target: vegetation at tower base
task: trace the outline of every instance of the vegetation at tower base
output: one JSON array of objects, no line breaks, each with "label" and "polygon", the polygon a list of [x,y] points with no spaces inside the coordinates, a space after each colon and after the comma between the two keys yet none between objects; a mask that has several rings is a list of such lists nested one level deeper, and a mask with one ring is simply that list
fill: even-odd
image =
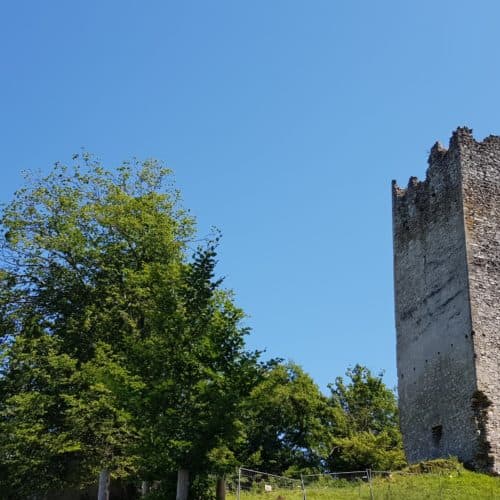
[{"label": "vegetation at tower base", "polygon": [[364,470],[368,468],[389,470],[401,468],[406,464],[398,424],[398,413],[395,395],[382,381],[382,375],[375,376],[365,367],[358,365],[346,372],[348,383],[340,376],[330,385],[331,397],[324,396],[311,378],[296,363],[278,364],[270,370],[252,392],[246,403],[245,421],[246,435],[240,455],[243,464],[255,469],[279,474],[288,473]]},{"label": "vegetation at tower base", "polygon": [[379,470],[391,470],[398,469],[404,466],[406,462],[402,446],[402,438],[399,430],[398,409],[394,392],[387,388],[382,380],[383,373],[375,376],[365,367],[357,365],[345,373],[351,381],[346,385],[342,377],[338,377],[334,383],[329,386],[331,393],[330,404],[334,410],[335,419],[334,423],[335,435],[332,450],[327,460],[328,469],[333,471],[374,469]]},{"label": "vegetation at tower base", "polygon": [[245,350],[244,312],[234,304],[234,297],[215,276],[217,236],[192,249],[196,237],[193,217],[181,207],[179,194],[172,185],[170,172],[156,161],[126,163],[111,172],[89,155],[75,156],[72,166],[57,165],[47,177],[28,175],[26,184],[1,210],[0,283],[0,490],[3,499],[54,498],[57,491],[80,491],[101,481],[104,490],[109,477],[138,493],[140,483],[158,486],[156,493],[170,499],[175,495],[176,475],[189,481],[190,498],[211,498],[215,478],[229,476],[240,463],[283,474],[364,467],[400,467],[401,455],[393,393],[366,369],[358,366],[347,372],[348,383],[338,378],[328,398],[298,365],[277,360],[262,362],[259,353]]}]

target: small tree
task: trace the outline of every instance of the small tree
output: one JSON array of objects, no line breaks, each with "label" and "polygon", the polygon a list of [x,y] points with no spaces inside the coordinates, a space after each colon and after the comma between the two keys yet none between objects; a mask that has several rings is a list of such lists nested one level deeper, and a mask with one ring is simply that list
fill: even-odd
[{"label": "small tree", "polygon": [[296,471],[321,467],[322,458],[327,452],[326,446],[330,439],[331,408],[327,405],[327,400],[313,381],[296,363],[272,363],[263,379],[253,390],[246,403],[243,423],[246,437],[240,453],[241,461],[255,468],[280,474],[290,469]]},{"label": "small tree", "polygon": [[346,375],[350,379],[347,385],[342,377],[337,377],[335,383],[329,385],[331,392],[329,403],[333,410],[334,419],[331,426],[335,429],[335,435],[331,443],[331,451],[326,461],[327,466],[331,471],[348,470],[355,470],[368,468],[381,469],[396,469],[402,467],[405,463],[401,435],[399,429],[397,402],[393,391],[387,388],[383,382],[381,374],[374,376],[369,369],[357,364],[355,367],[347,370]]}]

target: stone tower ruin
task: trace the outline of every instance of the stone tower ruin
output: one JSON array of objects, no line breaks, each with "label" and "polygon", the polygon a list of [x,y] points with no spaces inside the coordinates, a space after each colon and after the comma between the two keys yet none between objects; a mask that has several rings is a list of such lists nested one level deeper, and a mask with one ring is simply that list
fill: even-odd
[{"label": "stone tower ruin", "polygon": [[411,462],[440,457],[456,456],[465,463],[478,469],[500,474],[500,169],[500,136],[491,136],[478,143],[468,128],[459,128],[453,133],[448,150],[436,142],[431,150],[426,178],[423,182],[412,176],[404,189],[392,183],[395,300],[397,343],[398,386],[401,426],[407,458]]}]

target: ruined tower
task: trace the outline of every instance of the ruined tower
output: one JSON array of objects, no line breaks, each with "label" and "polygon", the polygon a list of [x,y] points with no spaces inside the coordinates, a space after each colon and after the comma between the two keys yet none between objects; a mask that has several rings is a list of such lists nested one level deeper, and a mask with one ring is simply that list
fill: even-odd
[{"label": "ruined tower", "polygon": [[454,132],[447,150],[437,142],[431,150],[426,178],[423,182],[412,176],[406,189],[392,185],[395,298],[397,344],[398,386],[401,426],[407,458],[410,462],[439,457],[454,456],[479,469],[500,473],[500,136],[491,136],[478,143],[468,128],[459,128]]}]

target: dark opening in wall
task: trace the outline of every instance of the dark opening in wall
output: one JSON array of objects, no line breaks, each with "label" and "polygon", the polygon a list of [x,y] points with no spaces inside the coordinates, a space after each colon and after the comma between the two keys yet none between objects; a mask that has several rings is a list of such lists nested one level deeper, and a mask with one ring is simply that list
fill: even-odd
[{"label": "dark opening in wall", "polygon": [[442,437],[443,431],[442,425],[438,425],[433,427],[432,428],[432,437],[434,445],[437,446],[439,445]]}]

